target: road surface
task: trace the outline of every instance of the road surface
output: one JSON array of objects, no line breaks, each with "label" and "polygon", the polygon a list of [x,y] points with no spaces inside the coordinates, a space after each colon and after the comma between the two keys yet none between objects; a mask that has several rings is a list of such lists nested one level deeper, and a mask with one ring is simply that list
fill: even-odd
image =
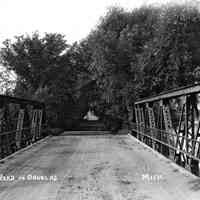
[{"label": "road surface", "polygon": [[78,135],[64,135],[60,136],[53,136],[33,146],[25,151],[19,153],[0,163],[0,200],[200,200],[200,179],[196,178],[188,173],[183,173],[181,169],[172,165],[170,161],[159,156],[127,135],[86,135],[82,136]]}]

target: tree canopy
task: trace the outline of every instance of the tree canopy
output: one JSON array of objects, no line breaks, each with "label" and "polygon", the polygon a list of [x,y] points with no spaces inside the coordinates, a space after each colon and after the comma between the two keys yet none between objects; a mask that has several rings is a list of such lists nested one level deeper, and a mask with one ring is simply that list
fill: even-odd
[{"label": "tree canopy", "polygon": [[188,85],[193,83],[199,79],[200,57],[199,59],[200,45],[200,12],[195,6],[189,5],[175,5],[160,7],[151,6],[138,8],[131,11],[127,11],[117,7],[110,8],[106,15],[102,17],[95,29],[84,39],[80,42],[69,45],[62,34],[52,33],[45,34],[42,38],[37,32],[30,36],[29,35],[17,36],[14,41],[8,40],[4,41],[4,46],[1,50],[1,62],[9,70],[13,70],[17,75],[17,81],[14,93],[15,95],[24,96],[29,98],[42,99],[48,104],[48,110],[53,121],[67,123],[65,119],[69,119],[82,118],[89,108],[92,108],[100,118],[118,119],[124,122],[132,120],[133,114],[133,107],[134,101],[142,97],[146,97],[175,87]]}]

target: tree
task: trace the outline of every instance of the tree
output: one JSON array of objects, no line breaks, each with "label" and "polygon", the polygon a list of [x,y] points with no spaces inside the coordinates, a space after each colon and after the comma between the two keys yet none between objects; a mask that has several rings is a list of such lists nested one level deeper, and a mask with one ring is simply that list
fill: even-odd
[{"label": "tree", "polygon": [[61,61],[62,54],[66,49],[68,45],[67,45],[63,35],[59,34],[46,34],[42,39],[36,31],[32,36],[27,35],[17,36],[15,37],[15,41],[7,40],[3,42],[4,47],[1,50],[1,57],[2,63],[8,70],[12,70],[16,73],[20,80],[25,85],[31,87],[35,92],[38,88],[42,88],[55,78],[57,73],[59,73],[60,59]]},{"label": "tree", "polygon": [[11,71],[6,70],[4,67],[1,67],[0,70],[0,93],[3,94],[8,94],[6,95],[12,94],[13,91],[15,87],[16,82],[15,78],[16,80],[15,74]]},{"label": "tree", "polygon": [[83,40],[70,46],[65,43],[64,36],[57,34],[47,34],[41,38],[37,32],[30,36],[22,36],[16,37],[15,43],[8,40],[4,42],[4,46],[1,51],[2,63],[9,69],[14,71],[17,75],[17,80],[15,93],[20,95],[27,94],[29,98],[44,99],[48,104],[54,120],[52,120],[66,125],[66,119],[72,119],[75,121],[82,118],[84,114],[91,107],[100,118],[105,118],[116,122],[132,120],[134,101],[142,97],[150,96],[175,87],[187,85],[193,83],[199,79],[198,74],[200,63],[199,55],[200,49],[200,15],[198,10],[195,6],[181,5],[169,5],[171,6],[157,7],[150,6],[135,9],[130,12],[115,7],[110,9],[104,17],[102,17],[97,27]]},{"label": "tree", "polygon": [[[66,43],[63,35],[59,34],[46,33],[42,38],[37,32],[32,35],[20,36],[15,37],[15,41],[7,40],[4,42],[4,46],[1,50],[1,57],[2,63],[6,68],[7,70],[11,70],[15,72],[17,76],[16,81],[16,86],[14,91],[14,95],[31,99],[41,100],[46,103],[47,113],[50,124],[64,126],[66,113],[72,112],[71,109],[76,102],[75,95],[75,90],[77,79],[77,75],[78,67],[75,66],[72,54],[76,51]],[[76,56],[76,60],[78,60]]]},{"label": "tree", "polygon": [[147,45],[143,54],[140,55],[140,61],[139,65],[143,67],[143,72],[144,80],[142,85],[143,89],[140,96],[143,97],[159,93],[165,90],[171,89],[176,87],[183,86],[194,83],[194,74],[193,72],[197,66],[198,68],[200,60],[198,56],[200,43],[199,37],[200,25],[200,15],[198,10],[194,7],[189,7],[185,5],[177,5],[173,6],[167,6],[161,10],[158,23],[156,25],[155,33],[153,39]]},{"label": "tree", "polygon": [[91,54],[91,62],[89,65],[89,70],[95,79],[97,84],[98,98],[96,101],[96,111],[100,115],[105,116],[111,116],[111,118],[118,118],[125,121],[132,115],[133,103],[136,99],[138,95],[139,85],[141,85],[141,70],[138,66],[138,57],[143,51],[145,45],[152,37],[152,33],[154,28],[152,25],[156,19],[157,9],[143,7],[145,8],[136,9],[132,12],[127,12],[119,8],[113,8],[109,10],[106,16],[102,18],[96,30],[95,30],[88,36],[87,41]]}]

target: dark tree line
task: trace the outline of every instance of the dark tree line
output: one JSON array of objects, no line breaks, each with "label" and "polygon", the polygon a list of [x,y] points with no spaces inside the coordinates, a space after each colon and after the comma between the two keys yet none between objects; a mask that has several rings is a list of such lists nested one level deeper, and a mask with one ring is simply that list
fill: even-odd
[{"label": "dark tree line", "polygon": [[169,89],[194,83],[200,68],[200,14],[197,7],[187,5],[178,5],[159,7],[150,6],[132,10],[128,12],[120,8],[112,8],[107,12],[106,16],[102,17],[97,27],[84,39],[80,43],[76,43],[69,45],[61,34],[47,34],[42,37],[36,32],[31,36],[22,36],[16,37],[15,41],[5,40],[4,46],[1,50],[1,61],[8,70],[13,70],[17,75],[16,86],[13,93],[18,96],[43,100],[48,104],[49,121],[61,126],[72,124],[72,121],[82,118],[90,106],[103,119],[109,119],[118,123],[132,121],[134,101],[140,98],[150,96]]}]

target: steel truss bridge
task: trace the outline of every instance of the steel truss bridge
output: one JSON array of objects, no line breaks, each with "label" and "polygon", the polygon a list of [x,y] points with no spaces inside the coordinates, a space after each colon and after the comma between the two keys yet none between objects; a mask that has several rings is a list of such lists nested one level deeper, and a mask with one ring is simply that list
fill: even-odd
[{"label": "steel truss bridge", "polygon": [[42,127],[45,123],[45,107],[44,103],[39,102],[25,99],[17,98],[8,96],[0,95],[0,158],[3,158],[26,146],[31,144],[43,137],[41,130]]},{"label": "steel truss bridge", "polygon": [[[174,89],[149,98],[142,99],[136,102],[135,103],[135,121],[132,125],[131,129],[135,137],[152,148],[193,173],[198,176],[200,175],[200,85],[196,84],[190,86]],[[43,127],[45,127],[46,112],[45,111],[45,104],[41,102],[2,95],[0,95],[0,160],[16,151],[29,145],[44,137],[45,133]]]},{"label": "steel truss bridge", "polygon": [[[86,199],[90,200],[115,199],[121,199],[125,200],[136,199],[173,200],[177,199],[186,200],[199,200],[200,192],[199,164],[200,158],[200,85],[194,85],[166,92],[156,96],[135,102],[135,121],[131,127],[132,136],[128,130],[120,130],[125,133],[112,134],[108,131],[89,131],[89,129],[82,131],[66,131],[58,135],[46,135],[46,121],[45,106],[42,102],[0,95],[0,200],[20,200],[24,199],[31,200],[42,200],[46,199],[59,200],[68,200]],[[169,159],[186,168],[189,172],[179,166],[172,163]]]},{"label": "steel truss bridge", "polygon": [[189,170],[193,173],[199,176],[200,175],[199,171],[200,171],[199,165],[200,161],[200,85],[197,84],[189,86],[180,88],[159,94],[159,95],[144,99],[135,102],[135,113],[136,123],[134,123],[132,128],[134,136],[152,148],[175,162],[185,168]]}]

